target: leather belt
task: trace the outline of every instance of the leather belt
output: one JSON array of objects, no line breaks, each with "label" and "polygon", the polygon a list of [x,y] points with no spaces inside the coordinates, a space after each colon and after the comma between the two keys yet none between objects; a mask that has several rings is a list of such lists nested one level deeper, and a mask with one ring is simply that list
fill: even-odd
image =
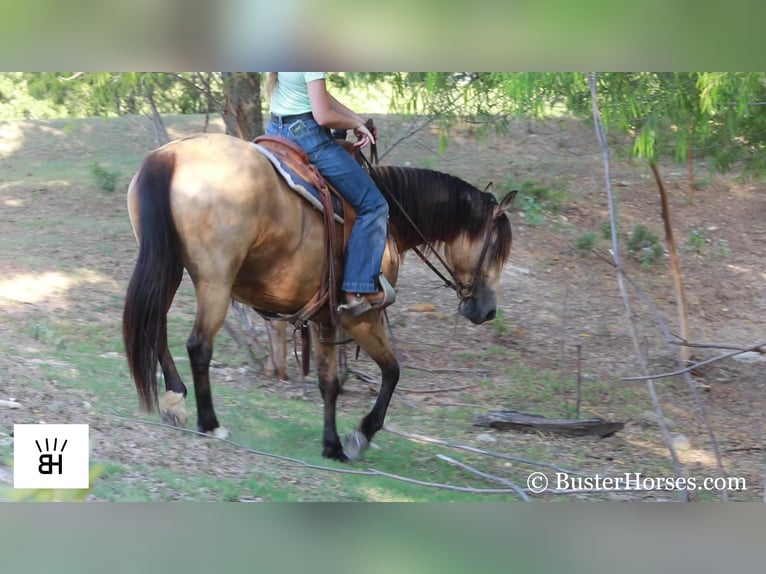
[{"label": "leather belt", "polygon": [[270,116],[272,121],[282,124],[292,123],[299,120],[313,120],[314,118],[312,112],[301,114],[280,116],[272,114]]}]

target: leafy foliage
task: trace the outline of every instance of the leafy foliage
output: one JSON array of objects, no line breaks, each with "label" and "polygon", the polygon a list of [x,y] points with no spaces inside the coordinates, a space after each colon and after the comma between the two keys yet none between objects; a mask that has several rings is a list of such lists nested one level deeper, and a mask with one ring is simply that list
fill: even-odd
[{"label": "leafy foliage", "polygon": [[629,250],[643,266],[648,266],[658,261],[664,253],[664,249],[657,236],[647,228],[640,224],[635,224],[631,234],[627,241],[627,246]]},{"label": "leafy foliage", "polygon": [[108,169],[97,162],[91,165],[91,174],[96,183],[97,187],[103,191],[111,192],[115,191],[118,179],[121,175],[120,171]]},{"label": "leafy foliage", "polygon": [[593,232],[584,232],[576,239],[575,246],[578,252],[582,255],[584,255],[594,250],[596,239],[596,234]]}]

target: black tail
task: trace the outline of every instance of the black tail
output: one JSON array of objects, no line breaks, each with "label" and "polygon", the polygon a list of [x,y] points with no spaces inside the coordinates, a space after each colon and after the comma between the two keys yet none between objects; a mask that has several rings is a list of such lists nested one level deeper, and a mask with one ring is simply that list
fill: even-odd
[{"label": "black tail", "polygon": [[172,218],[170,202],[170,186],[175,167],[175,153],[165,150],[152,152],[144,161],[136,181],[139,212],[140,246],[138,258],[127,291],[123,317],[123,336],[128,363],[142,406],[151,412],[157,403],[157,378],[156,374],[160,349],[167,346],[167,313],[183,274],[180,240]]}]

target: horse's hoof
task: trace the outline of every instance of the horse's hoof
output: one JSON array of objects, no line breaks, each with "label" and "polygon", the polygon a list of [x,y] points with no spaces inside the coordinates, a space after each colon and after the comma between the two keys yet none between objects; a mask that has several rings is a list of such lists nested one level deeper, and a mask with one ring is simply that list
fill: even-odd
[{"label": "horse's hoof", "polygon": [[369,445],[369,442],[364,434],[358,430],[354,430],[343,438],[341,442],[343,449],[343,454],[351,461],[355,462],[361,460],[362,456]]},{"label": "horse's hoof", "polygon": [[208,433],[212,436],[219,439],[227,439],[230,435],[228,431],[225,427],[221,426]]},{"label": "horse's hoof", "polygon": [[163,421],[173,426],[185,428],[187,420],[187,416],[185,408],[185,400],[183,394],[172,391],[167,391],[163,396],[159,398],[159,410]]}]

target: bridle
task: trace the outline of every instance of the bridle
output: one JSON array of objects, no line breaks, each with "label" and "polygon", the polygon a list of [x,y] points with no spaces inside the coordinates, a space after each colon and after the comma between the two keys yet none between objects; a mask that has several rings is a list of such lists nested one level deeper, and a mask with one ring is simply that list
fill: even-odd
[{"label": "bridle", "polygon": [[360,152],[365,168],[378,188],[387,196],[388,200],[396,206],[410,225],[415,231],[422,242],[435,256],[448,273],[449,277],[445,276],[417,246],[412,249],[428,267],[444,282],[444,287],[453,289],[462,303],[472,297],[476,288],[477,281],[488,252],[494,225],[490,224],[487,230],[477,264],[468,282],[463,282],[457,275],[454,269],[444,259],[433,246],[430,241],[426,239],[422,232],[412,220],[397,198],[376,178],[372,166],[365,156]]}]

